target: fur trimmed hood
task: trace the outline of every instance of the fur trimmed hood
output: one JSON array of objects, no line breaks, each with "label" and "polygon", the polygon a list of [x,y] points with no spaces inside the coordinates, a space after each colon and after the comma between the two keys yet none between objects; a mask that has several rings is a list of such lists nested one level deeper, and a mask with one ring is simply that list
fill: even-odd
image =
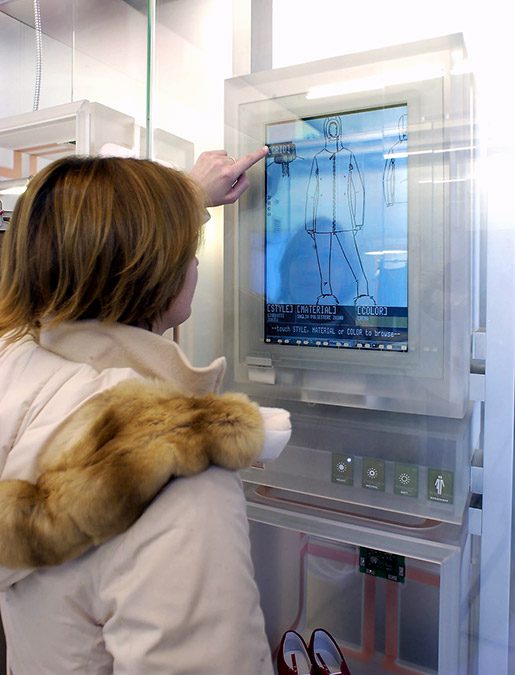
[{"label": "fur trimmed hood", "polygon": [[[24,577],[33,567],[59,564],[126,530],[172,477],[192,475],[212,464],[235,470],[248,466],[260,455],[264,438],[263,417],[258,407],[240,394],[217,395],[225,367],[225,359],[219,359],[206,368],[193,369],[175,343],[137,328],[91,321],[65,325],[54,331],[43,332],[38,345],[29,337],[14,345],[0,346],[0,385],[6,393],[0,396],[0,460],[3,464],[0,483],[0,566],[21,571],[14,574],[0,570],[0,589]],[[289,438],[289,419],[282,417],[281,446]]]},{"label": "fur trimmed hood", "polygon": [[187,476],[204,471],[211,463],[234,471],[248,466],[260,453],[264,438],[263,423],[258,407],[241,394],[182,396],[172,385],[127,380],[89,400],[63,423],[44,446],[39,459],[40,475],[35,484],[19,480],[0,481],[0,564],[10,568],[34,567],[60,564],[126,530],[141,514],[148,504],[172,477]]}]

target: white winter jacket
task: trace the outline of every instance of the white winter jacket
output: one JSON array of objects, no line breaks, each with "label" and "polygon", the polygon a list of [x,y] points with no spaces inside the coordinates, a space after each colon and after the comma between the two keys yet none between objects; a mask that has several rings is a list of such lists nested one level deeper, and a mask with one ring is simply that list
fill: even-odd
[{"label": "white winter jacket", "polygon": [[[0,567],[1,610],[7,642],[9,664],[13,675],[108,675],[262,675],[273,673],[251,560],[244,498],[238,474],[213,467],[194,477],[176,479],[166,486],[128,531],[60,566],[16,571]],[[0,344],[0,479],[37,479],[37,455],[59,423],[90,398],[124,380],[135,378],[158,378],[174,383],[184,394],[202,394],[219,389],[225,365],[221,358],[206,368],[192,368],[173,341],[136,328],[90,321],[72,323],[43,333],[39,344],[29,337],[11,345]]]}]

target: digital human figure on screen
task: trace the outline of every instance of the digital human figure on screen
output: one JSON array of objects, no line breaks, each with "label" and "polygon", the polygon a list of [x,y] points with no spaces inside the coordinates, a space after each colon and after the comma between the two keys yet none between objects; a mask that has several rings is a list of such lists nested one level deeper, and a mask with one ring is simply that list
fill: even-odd
[{"label": "digital human figure on screen", "polygon": [[442,495],[443,491],[445,487],[445,483],[442,475],[438,475],[437,479],[434,482],[434,486],[436,491],[438,495]]},{"label": "digital human figure on screen", "polygon": [[355,286],[354,304],[375,304],[374,298],[370,297],[368,280],[366,276],[356,238],[357,233],[363,228],[364,220],[365,188],[356,158],[352,152],[342,143],[342,122],[340,116],[329,116],[324,123],[324,147],[313,156],[307,191],[305,213],[305,226],[307,233],[313,238],[320,278],[320,292],[316,304],[341,304],[334,291],[332,275],[335,258],[345,262],[348,267]]},{"label": "digital human figure on screen", "polygon": [[407,114],[402,114],[398,121],[398,140],[389,150],[386,157],[383,175],[383,193],[385,205],[390,208],[396,204],[407,203],[407,168],[405,162],[400,163],[396,161],[400,158],[405,158],[407,151]]}]

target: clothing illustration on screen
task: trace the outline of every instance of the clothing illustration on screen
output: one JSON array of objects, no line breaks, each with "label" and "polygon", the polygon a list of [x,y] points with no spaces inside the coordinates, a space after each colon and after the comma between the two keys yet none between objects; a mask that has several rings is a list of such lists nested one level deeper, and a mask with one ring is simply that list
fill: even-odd
[{"label": "clothing illustration on screen", "polygon": [[320,279],[320,292],[316,304],[340,304],[332,286],[332,273],[333,265],[345,261],[355,285],[355,304],[375,304],[374,298],[370,297],[368,280],[363,266],[356,236],[363,226],[364,220],[365,188],[356,157],[342,142],[342,124],[340,116],[333,116],[326,119],[324,125],[324,148],[314,155],[312,162],[306,197],[305,220],[305,227],[308,234],[313,239]]},{"label": "clothing illustration on screen", "polygon": [[[407,114],[402,114],[398,121],[398,140],[389,150],[386,157],[383,174],[383,193],[385,205],[390,207],[396,204],[407,203],[407,168],[405,159],[407,151]],[[396,161],[401,158],[405,161],[401,163]]]}]

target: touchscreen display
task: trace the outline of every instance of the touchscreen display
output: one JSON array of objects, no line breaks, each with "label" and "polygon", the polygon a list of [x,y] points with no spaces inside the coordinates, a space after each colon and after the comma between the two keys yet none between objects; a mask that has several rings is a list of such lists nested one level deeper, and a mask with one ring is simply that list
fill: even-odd
[{"label": "touchscreen display", "polygon": [[270,149],[266,165],[265,304],[264,342],[300,346],[408,351],[408,211],[407,104],[384,108],[332,114],[266,125],[266,141]]}]

